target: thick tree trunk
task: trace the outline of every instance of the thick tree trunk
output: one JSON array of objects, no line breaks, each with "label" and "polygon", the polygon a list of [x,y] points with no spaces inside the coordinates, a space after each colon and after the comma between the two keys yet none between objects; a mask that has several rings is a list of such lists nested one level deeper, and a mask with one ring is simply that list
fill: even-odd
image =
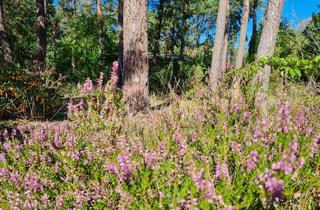
[{"label": "thick tree trunk", "polygon": [[46,18],[46,0],[37,0],[37,53],[38,69],[39,71],[43,71],[45,67],[45,63],[47,44],[47,37]]},{"label": "thick tree trunk", "polygon": [[210,85],[212,86],[213,90],[217,89],[218,86],[220,81],[223,70],[221,67],[221,63],[224,45],[225,35],[227,27],[227,13],[229,2],[229,0],[219,0],[219,7],[217,21],[216,31],[214,45],[212,55],[212,60],[211,67],[209,71],[209,77]]},{"label": "thick tree trunk", "polygon": [[154,47],[153,52],[153,59],[155,63],[160,53],[160,43],[161,33],[163,25],[163,14],[164,4],[164,0],[159,0],[159,4],[157,10],[157,15],[155,29]]},{"label": "thick tree trunk", "polygon": [[104,26],[104,22],[101,10],[101,0],[97,0],[97,14],[98,18],[99,32],[99,57],[100,55],[99,62],[100,68],[103,68],[104,66],[104,61],[105,45],[105,41]]},{"label": "thick tree trunk", "polygon": [[125,101],[128,113],[133,113],[147,107],[149,103],[148,88],[148,72],[149,68],[148,55],[148,44],[147,21],[147,0],[125,0],[123,6],[123,58],[124,86],[123,88]]},{"label": "thick tree trunk", "polygon": [[9,64],[12,64],[13,60],[11,49],[7,35],[5,25],[3,10],[3,2],[4,1],[0,0],[0,34],[1,46],[3,51],[4,61]]},{"label": "thick tree trunk", "polygon": [[253,5],[253,12],[252,16],[253,22],[252,35],[249,44],[249,48],[248,53],[249,51],[249,57],[250,59],[254,58],[255,52],[256,54],[257,44],[257,26],[257,16],[258,0],[254,0]]},{"label": "thick tree trunk", "polygon": [[237,53],[235,68],[237,69],[241,68],[243,64],[244,53],[246,40],[247,34],[248,23],[249,15],[249,0],[244,0],[243,5],[243,15],[241,25],[240,36],[239,45]]}]

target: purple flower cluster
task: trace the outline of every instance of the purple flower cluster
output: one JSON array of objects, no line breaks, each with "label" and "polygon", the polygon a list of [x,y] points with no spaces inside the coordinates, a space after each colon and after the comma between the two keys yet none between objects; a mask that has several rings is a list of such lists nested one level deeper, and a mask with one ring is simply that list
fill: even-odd
[{"label": "purple flower cluster", "polygon": [[288,134],[291,125],[290,124],[290,116],[289,105],[288,101],[287,101],[283,103],[280,99],[278,102],[278,124],[277,128],[278,132],[282,132],[286,134]]},{"label": "purple flower cluster", "polygon": [[320,132],[315,138],[313,142],[312,148],[311,155],[310,155],[313,160],[318,153],[319,153],[320,139]]},{"label": "purple flower cluster", "polygon": [[268,169],[266,169],[265,173],[259,175],[256,181],[255,182],[258,186],[259,184],[259,188],[263,188],[267,193],[267,195],[269,191],[271,194],[272,201],[274,201],[281,198],[283,194],[284,185],[284,181],[275,177],[273,172]]},{"label": "purple flower cluster", "polygon": [[272,166],[272,169],[276,171],[281,171],[285,173],[286,175],[290,175],[298,169],[298,170],[302,167],[301,163],[302,165],[301,159],[299,162],[298,159],[298,153],[299,145],[297,141],[295,139],[290,146],[290,148],[286,151],[285,152],[281,160],[276,163],[275,162]]},{"label": "purple flower cluster", "polygon": [[257,151],[251,151],[249,156],[247,160],[247,170],[250,171],[251,171],[256,168],[259,157],[259,155]]}]

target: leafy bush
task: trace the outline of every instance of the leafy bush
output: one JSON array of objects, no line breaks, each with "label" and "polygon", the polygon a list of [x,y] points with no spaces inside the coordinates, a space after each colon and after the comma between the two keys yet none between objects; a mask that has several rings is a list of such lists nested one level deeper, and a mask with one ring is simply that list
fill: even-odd
[{"label": "leafy bush", "polygon": [[13,68],[5,66],[0,78],[0,119],[28,117],[32,119],[42,119],[53,114],[61,105],[61,97],[58,91],[60,84],[62,78],[58,79],[56,78],[55,69],[49,69],[44,72],[37,72],[25,70],[21,70],[17,71]]}]

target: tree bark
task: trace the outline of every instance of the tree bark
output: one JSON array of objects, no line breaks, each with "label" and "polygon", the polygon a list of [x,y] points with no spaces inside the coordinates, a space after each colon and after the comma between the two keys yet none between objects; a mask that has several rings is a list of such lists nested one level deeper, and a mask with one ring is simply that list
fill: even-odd
[{"label": "tree bark", "polygon": [[123,61],[124,85],[123,89],[126,106],[129,113],[134,113],[137,111],[145,109],[149,105],[148,86],[148,72],[149,68],[148,53],[148,44],[147,21],[147,0],[125,0],[123,6]]},{"label": "tree bark", "polygon": [[188,20],[189,16],[188,12],[189,8],[189,2],[186,0],[184,0],[182,7],[182,19],[180,35],[181,37],[180,42],[181,40],[180,47],[180,54],[179,56],[181,61],[185,60],[184,59],[185,45],[186,47],[185,34],[187,33],[188,27]]},{"label": "tree bark", "polygon": [[224,37],[223,47],[222,51],[221,66],[221,73],[220,78],[222,78],[226,70],[228,61],[228,56],[229,38],[229,32],[228,28],[230,20],[230,6],[228,3],[227,8],[227,19],[225,32]]},{"label": "tree bark", "polygon": [[[269,0],[267,12],[261,36],[257,53],[257,60],[266,57],[271,56],[274,54],[277,36],[279,29],[281,14],[284,0]],[[270,78],[271,69],[269,65],[267,65],[259,71],[255,79],[262,83],[262,88],[257,92],[256,99],[256,104],[264,116],[267,112],[268,108],[268,103],[266,93],[268,89]]]},{"label": "tree bark", "polygon": [[100,55],[99,62],[100,68],[103,68],[104,66],[104,61],[105,45],[105,41],[104,26],[104,22],[101,10],[101,0],[97,0],[97,14],[98,18],[99,32],[99,57]]},{"label": "tree bark", "polygon": [[216,90],[219,84],[222,74],[223,70],[222,68],[221,61],[223,56],[223,52],[225,36],[227,27],[227,14],[228,10],[229,0],[219,0],[219,7],[217,21],[216,31],[214,45],[212,53],[212,60],[211,67],[209,71],[209,80],[210,84],[214,91],[215,90]]},{"label": "tree bark", "polygon": [[257,16],[258,0],[254,0],[253,5],[253,12],[252,16],[253,22],[252,35],[249,44],[249,48],[248,52],[249,54],[249,58],[253,58],[256,52],[257,46]]},{"label": "tree bark", "polygon": [[123,22],[124,0],[119,0],[118,7],[118,13],[119,31],[119,48],[118,65],[118,69],[119,67],[118,74],[120,71],[119,77],[117,81],[116,86],[117,88],[121,88],[123,84],[124,73],[123,64],[123,59],[124,51],[123,53],[124,48],[123,29]]},{"label": "tree bark", "polygon": [[239,45],[237,53],[235,68],[237,69],[241,68],[243,64],[243,60],[244,56],[245,45],[247,34],[248,23],[249,15],[249,0],[244,0],[243,5],[243,15],[241,24],[240,35]]},{"label": "tree bark", "polygon": [[[257,53],[257,60],[262,59],[260,58],[271,56],[274,54],[277,37],[277,36],[279,29],[281,14],[284,1],[285,0],[269,0],[267,12],[263,28],[259,45]],[[260,73],[264,89],[268,89],[268,87],[270,76],[270,67],[265,67]]]},{"label": "tree bark", "polygon": [[5,26],[4,16],[3,11],[3,2],[4,1],[0,0],[0,33],[1,45],[3,52],[3,57],[5,62],[12,65],[13,61],[12,53],[8,38]]},{"label": "tree bark", "polygon": [[43,71],[45,67],[45,62],[47,46],[47,37],[46,18],[46,0],[37,0],[37,53],[38,69],[39,71]]}]

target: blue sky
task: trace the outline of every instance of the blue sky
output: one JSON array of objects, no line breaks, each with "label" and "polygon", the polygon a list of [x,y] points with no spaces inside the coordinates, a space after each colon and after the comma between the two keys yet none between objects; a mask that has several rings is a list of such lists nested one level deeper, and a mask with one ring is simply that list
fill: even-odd
[{"label": "blue sky", "polygon": [[320,9],[316,6],[320,4],[320,0],[285,0],[285,3],[282,16],[288,18],[289,21],[293,23],[293,26],[297,26],[295,25],[302,20],[304,20],[312,16],[312,13],[316,12],[320,12]]}]

